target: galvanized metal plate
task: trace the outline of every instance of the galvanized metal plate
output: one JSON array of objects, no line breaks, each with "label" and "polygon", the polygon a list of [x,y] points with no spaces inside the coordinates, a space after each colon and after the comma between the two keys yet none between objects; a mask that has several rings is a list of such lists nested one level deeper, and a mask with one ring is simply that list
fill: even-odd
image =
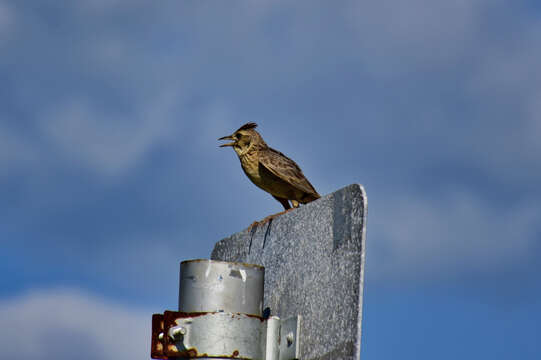
[{"label": "galvanized metal plate", "polygon": [[[302,314],[302,340],[300,347],[302,360],[358,360],[360,356],[361,331],[367,204],[366,194],[361,185],[353,184],[273,219],[274,220],[244,230],[218,242],[210,257],[215,260],[255,263],[265,267],[264,308],[269,307],[274,315],[285,318]],[[326,327],[326,332],[321,331],[322,324]],[[247,223],[257,219],[246,219]]]}]

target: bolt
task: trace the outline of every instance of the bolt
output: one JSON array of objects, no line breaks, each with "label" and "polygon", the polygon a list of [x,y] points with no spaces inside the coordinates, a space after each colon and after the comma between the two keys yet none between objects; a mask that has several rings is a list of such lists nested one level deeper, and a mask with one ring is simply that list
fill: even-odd
[{"label": "bolt", "polygon": [[184,327],[178,326],[176,326],[169,329],[168,334],[171,339],[176,340],[179,336],[180,335],[184,335],[186,334],[186,330]]},{"label": "bolt", "polygon": [[292,345],[294,341],[294,336],[293,332],[289,332],[286,336],[286,340],[287,340],[288,347]]}]

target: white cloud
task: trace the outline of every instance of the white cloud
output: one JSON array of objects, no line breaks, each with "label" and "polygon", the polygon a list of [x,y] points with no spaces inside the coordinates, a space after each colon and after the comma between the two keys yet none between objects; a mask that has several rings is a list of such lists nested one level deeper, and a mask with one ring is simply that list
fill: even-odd
[{"label": "white cloud", "polygon": [[478,274],[496,273],[515,268],[520,264],[531,260],[536,242],[536,233],[540,230],[541,216],[537,205],[526,201],[513,205],[503,202],[497,207],[484,202],[473,194],[463,191],[450,191],[436,198],[411,197],[403,195],[385,199],[381,207],[372,201],[374,209],[370,212],[369,229],[369,241],[374,241],[369,249],[374,251],[368,255],[370,264],[378,263],[370,267],[375,272],[374,277],[384,280],[434,279],[472,272]]},{"label": "white cloud", "polygon": [[541,156],[541,111],[541,85],[538,94],[532,94],[531,100],[528,102],[526,112],[527,119],[527,123],[524,130],[525,134],[524,134],[527,139],[528,144],[530,144],[532,148],[531,154],[536,156],[536,159],[539,160]]},{"label": "white cloud", "polygon": [[82,13],[88,11],[92,11],[101,14],[105,13],[112,10],[116,10],[120,8],[124,8],[124,9],[128,6],[138,6],[143,2],[140,0],[129,0],[131,1],[123,0],[96,0],[91,2],[86,2],[75,5],[80,8]]},{"label": "white cloud", "polygon": [[6,2],[0,0],[0,45],[8,38],[16,23],[16,14],[13,8],[9,6]]},{"label": "white cloud", "polygon": [[508,34],[499,41],[494,41],[484,46],[484,51],[480,53],[478,63],[465,88],[467,94],[484,106],[483,121],[484,127],[472,133],[468,140],[470,145],[465,152],[481,166],[496,176],[510,183],[527,179],[541,179],[541,150],[539,138],[541,137],[541,70],[538,65],[541,61],[541,49],[535,45],[541,35],[541,21],[525,21],[508,30]]},{"label": "white cloud", "polygon": [[[422,0],[407,2],[384,0],[353,3],[346,15],[358,36],[358,44],[365,54],[361,60],[368,65],[371,75],[393,81],[394,88],[389,89],[391,105],[376,112],[375,128],[396,129],[383,134],[385,144],[403,143],[407,139],[421,140],[414,146],[408,143],[408,150],[423,158],[426,163],[439,163],[448,160],[454,164],[460,163],[467,167],[480,169],[494,182],[515,187],[521,183],[541,180],[541,112],[540,108],[541,80],[541,48],[536,45],[541,37],[541,21],[522,4],[512,4],[508,2],[480,0],[451,2]],[[410,120],[402,121],[400,98],[413,94],[416,101],[404,106]],[[381,146],[382,138],[376,137],[377,144]],[[431,84],[435,77],[441,83]],[[417,85],[411,94],[412,83]],[[399,106],[391,106],[396,100]]]},{"label": "white cloud", "polygon": [[86,166],[100,175],[107,176],[116,176],[121,175],[138,165],[155,146],[174,139],[183,124],[181,120],[176,119],[173,112],[179,101],[178,92],[174,90],[167,90],[134,109],[131,113],[132,117],[125,113],[116,116],[111,112],[105,112],[85,98],[74,98],[62,104],[56,104],[55,110],[46,115],[41,124],[41,130],[48,140],[51,146],[58,149],[61,157]]},{"label": "white cloud", "polygon": [[8,176],[12,176],[21,170],[27,169],[35,165],[38,159],[38,155],[34,146],[28,139],[7,127],[0,124],[0,178]]},{"label": "white cloud", "polygon": [[470,88],[471,94],[480,94],[486,96],[488,100],[499,97],[521,98],[540,87],[541,71],[537,65],[541,56],[541,49],[535,46],[541,34],[541,21],[532,21],[524,18],[524,22],[514,23],[502,29],[494,29],[500,32],[507,30],[511,33],[500,39],[478,44],[478,61],[476,71],[472,74]]},{"label": "white cloud", "polygon": [[[154,149],[172,140],[194,141],[208,152],[196,154],[210,160],[230,157],[236,186],[249,186],[248,196],[268,197],[243,179],[233,154],[218,153],[216,137],[228,134],[246,121],[260,121],[243,115],[252,114],[277,123],[274,137],[268,124],[263,132],[269,143],[296,159],[319,189],[336,190],[336,183],[348,183],[362,171],[378,172],[372,161],[383,163],[388,169],[374,177],[389,177],[390,169],[405,166],[405,178],[418,171],[449,160],[450,167],[482,168],[492,185],[504,182],[518,189],[541,177],[541,71],[541,52],[536,45],[541,35],[540,23],[523,21],[519,10],[499,1],[356,1],[342,9],[319,2],[308,8],[297,3],[254,2],[229,9],[229,17],[208,6],[191,5],[184,8],[127,6],[123,0],[77,5],[78,13],[58,14],[65,19],[74,19],[73,38],[54,37],[51,47],[52,58],[46,58],[36,74],[59,74],[57,86],[74,94],[72,99],[42,96],[51,103],[32,107],[28,118],[39,118],[39,141],[0,127],[0,172],[39,166],[41,157],[59,158],[70,166],[83,166],[103,177],[120,176],[141,165]],[[539,214],[538,206],[520,201],[498,208],[469,192],[451,192],[436,200],[417,196],[414,184],[395,198],[371,202],[368,241],[377,241],[378,255],[369,253],[369,262],[376,258],[378,276],[434,277],[465,269],[482,271],[496,270],[527,258]],[[321,156],[301,156],[311,142],[305,132],[299,134],[298,149],[281,142],[293,142],[291,136],[280,138],[279,133],[294,120],[302,127],[312,127],[310,113],[297,103],[296,92],[310,98],[312,87],[321,86],[321,103],[333,97],[327,81],[344,75],[340,64],[348,64],[368,79],[367,84],[344,85],[345,92],[353,93],[352,101],[362,103],[364,94],[373,92],[386,105],[336,115],[329,110],[328,121],[314,122],[314,128],[334,128],[320,148],[328,148],[338,158],[347,152],[345,145],[358,143],[358,133],[335,128],[336,119],[373,135],[364,141],[374,141],[344,180],[336,181],[340,162],[328,161],[328,167],[321,166]],[[131,110],[115,111],[103,105],[111,88],[122,104],[134,104]],[[13,25],[14,13],[0,0],[0,41],[3,27]],[[15,93],[25,94],[31,84],[42,94],[46,83],[27,78]],[[280,113],[292,112],[291,118],[280,118],[252,102],[267,102]],[[186,121],[197,122],[191,138],[180,135]],[[479,115],[470,119],[459,106],[467,101]],[[34,50],[33,30],[18,42]],[[132,11],[135,16],[112,17],[113,9]],[[164,249],[158,247],[145,255],[147,264]],[[373,78],[399,80],[381,84],[388,88],[378,89]],[[272,101],[284,94],[291,95],[290,103]],[[75,79],[64,77],[63,65],[76,74]],[[476,181],[467,174],[456,173],[463,182]],[[210,161],[201,168],[215,169],[222,165]],[[139,248],[128,254],[127,259],[136,259]],[[310,177],[316,167],[321,170],[319,178]],[[331,106],[338,110],[345,103],[338,101]],[[349,20],[349,27],[342,28],[344,16]],[[272,199],[259,210],[266,213]],[[418,177],[430,176],[427,170],[420,171]],[[401,117],[403,109],[414,122]],[[93,16],[87,16],[88,7],[93,7]],[[130,274],[139,279],[139,268]],[[410,75],[406,82],[396,75]],[[27,102],[24,96],[13,105]],[[208,193],[195,186],[193,192]],[[144,27],[137,21],[144,18],[147,22]],[[381,193],[399,190],[387,187]],[[178,188],[185,185],[179,176]],[[425,80],[435,75],[434,83]],[[105,255],[101,262],[112,261]]]},{"label": "white cloud", "polygon": [[27,358],[49,360],[76,359],[91,359],[102,360],[123,358],[136,359],[148,359],[150,351],[151,313],[108,302],[102,299],[71,289],[50,289],[48,290],[31,292],[17,297],[0,300],[0,344],[3,358]]},{"label": "white cloud", "polygon": [[398,72],[410,72],[414,69],[422,69],[426,70],[445,67],[456,62],[471,45],[478,27],[480,17],[489,2],[484,0],[436,1],[426,0],[402,1],[388,0],[376,1],[351,2],[349,7],[344,8],[345,17],[356,32],[358,37],[358,45],[366,55],[364,59],[371,67],[372,72],[376,71],[379,76],[393,76]]},{"label": "white cloud", "polygon": [[[176,234],[166,237],[149,234],[143,238],[131,237],[126,242],[119,239],[102,246],[94,257],[88,256],[89,260],[80,266],[84,272],[91,276],[99,276],[107,283],[122,291],[134,292],[141,291],[159,293],[173,300],[178,292],[177,284],[178,280],[179,262],[188,259],[208,257],[214,241],[201,240],[197,242],[181,240],[192,238],[187,234]],[[170,240],[173,235],[175,240]]]},{"label": "white cloud", "polygon": [[206,146],[209,142],[213,142],[218,146],[221,142],[217,141],[217,138],[233,133],[238,127],[244,123],[237,112],[230,106],[226,103],[220,101],[216,101],[213,103],[208,104],[200,116],[198,125],[201,130],[198,137],[199,144]]}]

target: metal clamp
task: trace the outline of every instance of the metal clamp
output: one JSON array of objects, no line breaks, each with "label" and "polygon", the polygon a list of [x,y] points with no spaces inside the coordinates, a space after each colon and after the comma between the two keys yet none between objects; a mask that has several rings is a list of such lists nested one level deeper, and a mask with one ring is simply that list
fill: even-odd
[{"label": "metal clamp", "polygon": [[300,359],[300,315],[283,320],[275,316],[262,317],[264,268],[256,265],[236,263],[219,262],[208,260],[195,260],[181,263],[179,299],[179,309],[185,311],[166,311],[162,314],[153,314],[152,322],[151,357],[155,359],[200,358],[234,358],[248,360],[289,360]]},{"label": "metal clamp", "polygon": [[215,312],[209,313],[187,313],[171,311],[167,311],[163,314],[153,314],[151,357],[155,359],[198,358],[235,358],[249,360],[291,360],[299,358],[299,341],[300,317],[294,317],[283,320],[274,316],[264,319],[256,316],[236,313]]}]

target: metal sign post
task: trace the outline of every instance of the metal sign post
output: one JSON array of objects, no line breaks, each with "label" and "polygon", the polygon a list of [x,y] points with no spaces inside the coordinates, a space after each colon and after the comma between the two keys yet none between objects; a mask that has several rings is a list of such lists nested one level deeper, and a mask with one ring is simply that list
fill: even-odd
[{"label": "metal sign post", "polygon": [[152,354],[153,358],[235,358],[259,360],[291,359],[314,360],[358,360],[360,356],[367,203],[365,192],[361,185],[353,184],[258,226],[240,232],[218,242],[210,257],[216,261],[202,260],[184,262],[181,267],[179,311],[153,315]]},{"label": "metal sign post", "polygon": [[181,262],[179,294],[179,311],[167,311],[163,314],[153,314],[151,357],[158,359],[193,358],[206,359],[224,359],[228,358],[274,360],[290,360],[298,358],[299,317],[295,316],[284,321],[276,316],[265,315],[263,309],[264,278],[265,270],[262,266],[250,264],[201,259]]}]

